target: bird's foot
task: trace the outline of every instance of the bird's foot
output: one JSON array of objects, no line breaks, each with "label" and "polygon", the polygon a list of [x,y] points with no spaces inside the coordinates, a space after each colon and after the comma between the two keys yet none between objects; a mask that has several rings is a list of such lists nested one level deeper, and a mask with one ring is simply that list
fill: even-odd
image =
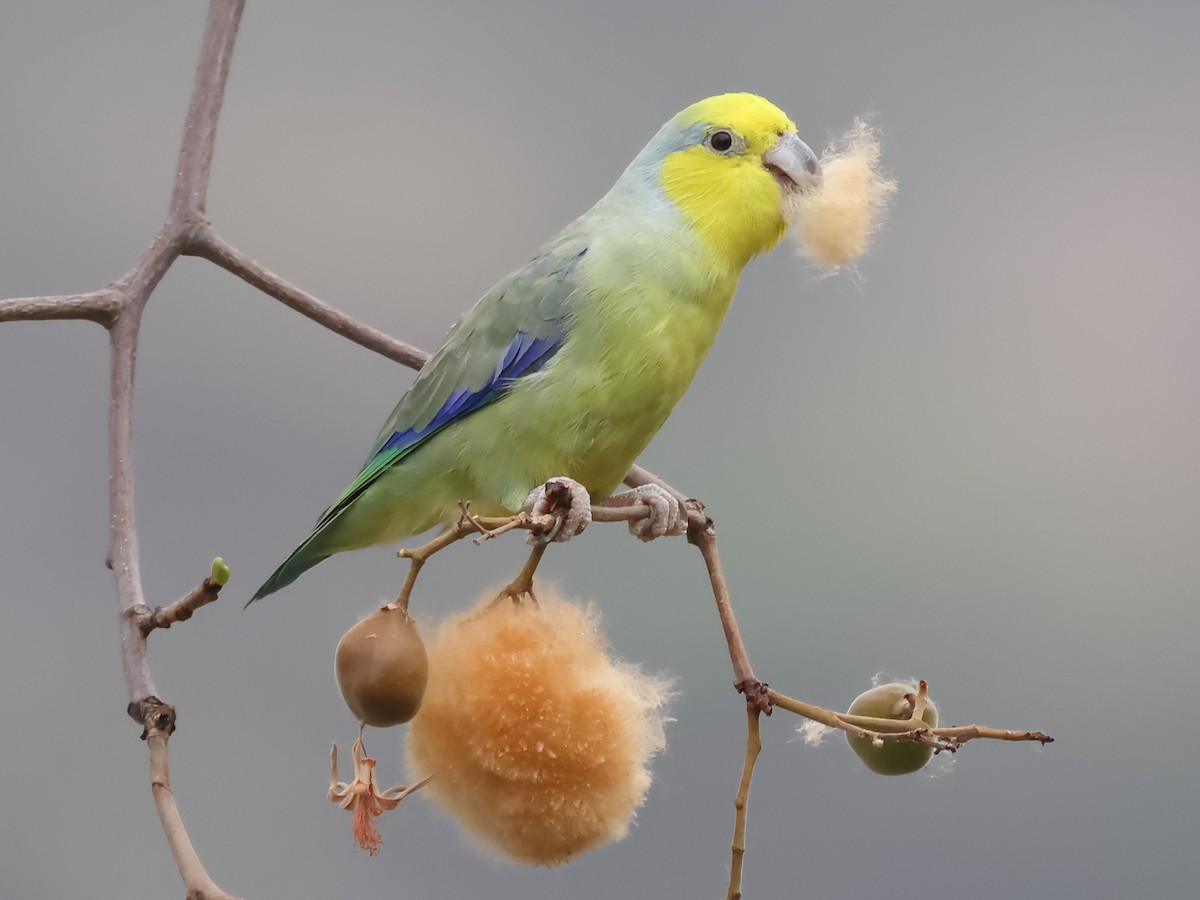
[{"label": "bird's foot", "polygon": [[527,542],[534,545],[568,541],[584,531],[592,519],[590,495],[583,485],[569,477],[561,476],[549,480],[532,491],[522,505],[522,509],[528,510],[535,526],[527,538]]},{"label": "bird's foot", "polygon": [[649,508],[649,515],[641,518],[630,520],[628,526],[630,533],[644,542],[663,536],[677,536],[685,532],[688,520],[688,512],[684,501],[657,484],[646,484],[606,498],[601,505],[609,507],[624,507],[644,504]]}]

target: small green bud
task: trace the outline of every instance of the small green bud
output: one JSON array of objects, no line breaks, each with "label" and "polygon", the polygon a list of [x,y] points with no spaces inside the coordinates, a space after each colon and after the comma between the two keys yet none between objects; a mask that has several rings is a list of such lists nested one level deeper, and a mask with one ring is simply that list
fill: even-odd
[{"label": "small green bud", "polygon": [[211,574],[209,580],[214,585],[218,587],[224,586],[227,582],[230,576],[230,569],[221,557],[217,557],[212,561]]}]

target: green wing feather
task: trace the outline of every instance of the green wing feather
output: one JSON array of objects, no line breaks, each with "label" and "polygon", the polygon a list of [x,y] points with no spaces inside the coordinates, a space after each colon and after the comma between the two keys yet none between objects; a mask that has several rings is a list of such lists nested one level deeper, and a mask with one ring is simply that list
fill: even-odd
[{"label": "green wing feather", "polygon": [[[304,572],[341,548],[332,539],[339,521],[382,475],[419,448],[428,438],[504,395],[502,390],[491,390],[515,339],[524,334],[536,341],[547,341],[569,330],[573,303],[580,290],[576,270],[589,245],[580,229],[570,228],[546,244],[526,265],[510,274],[490,291],[453,327],[442,346],[419,372],[416,379],[385,422],[360,473],[317,521],[313,531],[256,592],[250,603],[291,583]],[[439,423],[438,419],[458,392],[475,398],[460,412]],[[389,443],[412,432],[413,438],[392,447]]]}]

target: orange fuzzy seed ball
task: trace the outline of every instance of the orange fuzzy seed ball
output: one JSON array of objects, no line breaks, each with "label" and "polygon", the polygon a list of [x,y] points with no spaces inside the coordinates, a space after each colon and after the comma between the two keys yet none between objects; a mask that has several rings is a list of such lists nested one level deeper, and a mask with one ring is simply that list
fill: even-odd
[{"label": "orange fuzzy seed ball", "polygon": [[428,646],[430,677],[425,702],[410,727],[408,742],[410,770],[435,776],[425,792],[483,844],[521,862],[555,867],[584,851],[623,837],[651,782],[648,760],[664,747],[663,718],[665,684],[609,657],[595,614],[540,587],[538,603],[516,605],[506,599],[492,606],[490,595],[469,612],[446,620]]}]

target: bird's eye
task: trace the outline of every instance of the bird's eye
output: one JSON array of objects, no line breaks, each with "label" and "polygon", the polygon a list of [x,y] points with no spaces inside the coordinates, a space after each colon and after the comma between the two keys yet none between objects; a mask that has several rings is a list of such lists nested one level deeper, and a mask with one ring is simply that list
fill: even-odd
[{"label": "bird's eye", "polygon": [[723,130],[718,130],[709,135],[707,139],[708,145],[715,151],[719,153],[727,152],[733,145],[734,141],[733,136],[729,131]]}]

